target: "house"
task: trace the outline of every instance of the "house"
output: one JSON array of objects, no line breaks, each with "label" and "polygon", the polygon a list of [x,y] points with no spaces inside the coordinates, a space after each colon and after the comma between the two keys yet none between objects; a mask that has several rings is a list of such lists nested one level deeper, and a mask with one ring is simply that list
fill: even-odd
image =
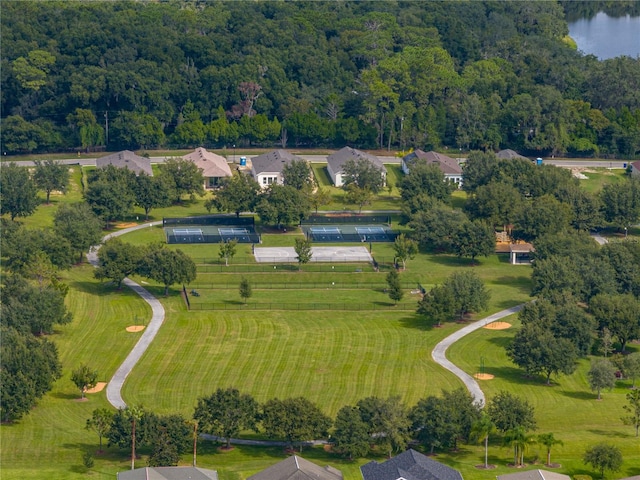
[{"label": "house", "polygon": [[637,162],[633,162],[630,164],[631,176],[636,178],[640,178],[640,161],[635,161]]},{"label": "house", "polygon": [[452,158],[434,151],[425,152],[421,150],[416,150],[402,157],[401,167],[404,173],[409,174],[411,163],[422,161],[428,165],[437,165],[444,175],[445,179],[451,181],[459,186],[462,185],[463,176],[462,175],[462,169],[456,160]]},{"label": "house", "polygon": [[284,179],[282,173],[284,167],[295,160],[300,161],[305,161],[298,157],[284,150],[276,150],[251,158],[251,174],[255,180],[259,183],[262,188],[266,188],[272,184],[283,184]]},{"label": "house", "polygon": [[144,467],[117,473],[117,480],[218,480],[218,476],[216,471],[212,470],[194,467]]},{"label": "house", "polygon": [[509,149],[504,149],[499,151],[496,155],[497,159],[508,159],[506,160],[515,159],[520,159],[529,160],[529,159],[519,154],[513,150]]},{"label": "house", "polygon": [[510,261],[511,265],[527,265],[531,264],[531,255],[535,250],[532,244],[528,243],[518,243],[509,245]]},{"label": "house", "polygon": [[150,159],[136,155],[134,152],[127,150],[119,152],[96,159],[96,168],[106,168],[108,165],[112,165],[117,168],[125,168],[132,171],[137,175],[143,173],[153,177]]},{"label": "house", "polygon": [[368,463],[360,467],[363,480],[462,480],[462,475],[458,471],[420,453],[412,449],[409,449],[401,454],[382,463],[378,463],[374,461]]},{"label": "house", "polygon": [[233,176],[230,168],[225,158],[221,156],[208,151],[204,148],[200,147],[193,152],[182,157],[185,160],[195,163],[198,168],[202,170],[202,173],[205,179],[205,183],[204,188],[209,189],[214,188],[220,185],[222,179]]},{"label": "house", "polygon": [[293,455],[250,477],[246,480],[343,480],[343,475],[341,471],[329,466],[321,467],[307,460],[296,455]]},{"label": "house", "polygon": [[502,475],[498,475],[497,478],[499,480],[571,480],[570,476],[554,472],[543,470],[532,470],[528,471],[525,471]]},{"label": "house", "polygon": [[356,162],[361,161],[368,161],[380,170],[384,182],[386,179],[386,169],[384,165],[376,156],[349,147],[345,147],[340,150],[332,154],[327,157],[327,170],[335,186],[340,187],[344,185],[344,166],[350,159]]}]

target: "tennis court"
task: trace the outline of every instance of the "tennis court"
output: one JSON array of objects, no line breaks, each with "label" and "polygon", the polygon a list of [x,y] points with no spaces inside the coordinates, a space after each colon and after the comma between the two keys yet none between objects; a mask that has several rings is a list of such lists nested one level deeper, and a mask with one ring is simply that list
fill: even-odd
[{"label": "tennis court", "polygon": [[201,225],[203,226],[190,226],[189,228],[179,227],[164,227],[167,243],[174,244],[201,243],[218,243],[228,241],[235,240],[239,243],[261,243],[260,237],[256,232],[253,226],[248,225],[240,227],[236,226]]},{"label": "tennis court", "polygon": [[308,239],[318,243],[341,242],[393,242],[398,235],[385,225],[333,225],[329,226],[309,225],[302,225],[302,229]]}]

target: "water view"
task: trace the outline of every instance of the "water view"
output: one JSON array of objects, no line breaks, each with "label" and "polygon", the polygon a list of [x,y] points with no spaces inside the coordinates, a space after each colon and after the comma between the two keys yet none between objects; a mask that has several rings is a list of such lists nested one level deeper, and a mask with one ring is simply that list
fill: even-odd
[{"label": "water view", "polygon": [[569,34],[576,41],[579,50],[586,54],[592,54],[602,60],[625,55],[635,58],[640,56],[640,17],[627,15],[619,17],[612,17],[603,12],[599,13],[590,19],[582,19],[569,23]]}]

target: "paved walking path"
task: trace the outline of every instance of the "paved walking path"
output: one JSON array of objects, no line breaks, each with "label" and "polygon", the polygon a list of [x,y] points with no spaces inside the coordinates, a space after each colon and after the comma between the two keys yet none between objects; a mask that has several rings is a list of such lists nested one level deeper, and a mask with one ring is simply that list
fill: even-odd
[{"label": "paved walking path", "polygon": [[[128,407],[121,395],[121,390],[127,377],[140,359],[155,337],[165,318],[165,312],[160,302],[150,293],[140,285],[127,278],[122,282],[139,295],[151,306],[152,312],[152,317],[140,338],[132,350],[107,384],[106,391],[107,399],[111,405],[119,409]],[[161,220],[121,230],[110,234],[104,237],[103,241],[137,230],[148,228],[154,225],[162,224]],[[98,263],[97,251],[100,247],[99,245],[92,247],[87,257],[90,263],[97,267]]]},{"label": "paved walking path", "polygon": [[493,322],[520,311],[525,304],[521,304],[496,313],[466,326],[450,335],[437,344],[432,352],[432,357],[434,361],[453,373],[462,380],[466,387],[477,402],[484,406],[485,403],[485,397],[478,383],[472,376],[468,374],[451,362],[446,357],[446,351],[452,344],[468,334]]}]

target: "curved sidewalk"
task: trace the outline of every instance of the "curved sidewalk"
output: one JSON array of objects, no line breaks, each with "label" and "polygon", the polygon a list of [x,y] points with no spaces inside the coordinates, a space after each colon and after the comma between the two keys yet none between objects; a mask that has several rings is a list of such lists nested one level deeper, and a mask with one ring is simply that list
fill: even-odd
[{"label": "curved sidewalk", "polygon": [[[152,317],[140,338],[132,350],[107,384],[106,391],[107,399],[111,405],[119,409],[128,407],[121,395],[121,390],[127,377],[140,359],[156,335],[165,318],[165,312],[160,302],[153,295],[140,285],[127,278],[122,282],[139,295],[151,306],[152,312]],[[119,236],[132,231],[148,228],[154,225],[162,224],[161,221],[147,223],[108,234],[103,238],[103,242],[111,238]],[[97,268],[98,262],[97,252],[100,246],[93,246],[87,256],[89,262]]]},{"label": "curved sidewalk", "polygon": [[477,381],[471,376],[458,367],[446,358],[446,352],[449,347],[458,340],[472,332],[485,326],[490,323],[510,315],[518,312],[523,308],[524,304],[519,305],[506,309],[484,318],[464,327],[450,335],[438,343],[432,352],[432,357],[434,361],[453,373],[460,378],[475,400],[483,406],[485,403],[485,397]]}]

